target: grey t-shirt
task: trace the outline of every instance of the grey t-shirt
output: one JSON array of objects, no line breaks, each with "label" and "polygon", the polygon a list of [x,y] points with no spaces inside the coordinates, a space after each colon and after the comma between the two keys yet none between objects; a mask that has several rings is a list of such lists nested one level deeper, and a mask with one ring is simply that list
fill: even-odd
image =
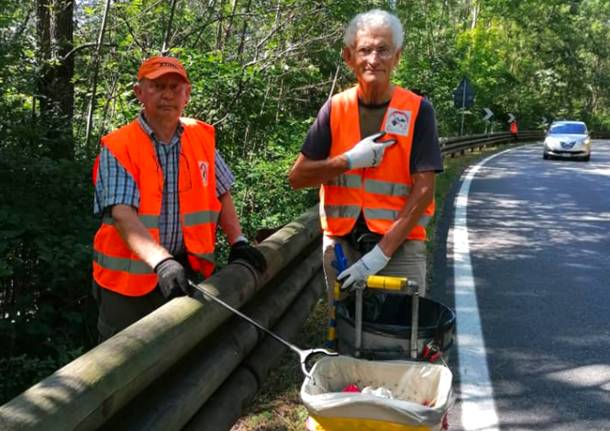
[{"label": "grey t-shirt", "polygon": [[[422,102],[415,122],[413,140],[410,158],[410,169],[412,173],[432,171],[437,172],[443,172],[443,165],[434,110],[431,103],[425,97]],[[332,140],[330,123],[331,101],[330,98],[321,108],[316,119],[309,130],[300,152],[306,157],[312,160],[322,160],[329,157]],[[360,131],[363,138],[371,135],[379,131],[389,102],[379,105],[366,105],[359,100]]]}]

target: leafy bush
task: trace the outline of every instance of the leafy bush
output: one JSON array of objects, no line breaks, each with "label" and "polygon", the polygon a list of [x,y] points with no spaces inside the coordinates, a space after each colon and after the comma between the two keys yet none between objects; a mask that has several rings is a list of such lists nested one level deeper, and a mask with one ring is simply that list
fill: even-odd
[{"label": "leafy bush", "polygon": [[293,191],[288,184],[287,175],[297,155],[309,122],[288,122],[285,126],[277,127],[270,133],[262,151],[248,153],[245,159],[235,160],[232,165],[238,179],[234,192],[235,199],[241,209],[242,221],[247,232],[253,234],[258,228],[278,228],[294,219],[317,201],[317,191],[312,190],[298,191]]},{"label": "leafy bush", "polygon": [[10,358],[18,358],[27,370],[13,375],[12,384],[16,386],[32,383],[31,379],[19,380],[23,376],[38,376],[37,370],[47,370],[46,364],[63,364],[68,352],[93,345],[95,339],[94,322],[95,311],[90,294],[91,240],[96,223],[91,214],[92,189],[89,170],[85,163],[64,160],[56,161],[46,157],[33,155],[24,150],[4,148],[0,153],[0,180],[4,190],[0,197],[0,330],[1,360],[10,362]]},{"label": "leafy bush", "polygon": [[11,376],[7,378],[0,379],[0,404],[8,401],[19,394],[26,388],[36,383],[51,374],[58,368],[82,354],[84,349],[78,348],[73,350],[58,352],[58,355],[42,357],[32,355],[24,354],[8,358],[0,358],[0,374],[3,376]]}]

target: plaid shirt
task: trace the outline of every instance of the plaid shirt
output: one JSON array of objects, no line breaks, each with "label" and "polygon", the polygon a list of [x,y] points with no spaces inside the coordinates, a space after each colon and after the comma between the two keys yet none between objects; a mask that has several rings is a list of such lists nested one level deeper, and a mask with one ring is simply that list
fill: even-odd
[{"label": "plaid shirt", "polygon": [[[160,167],[163,171],[164,183],[160,218],[159,223],[161,244],[173,255],[184,252],[183,236],[180,223],[178,179],[179,158],[184,156],[180,149],[180,138],[184,129],[180,123],[169,143],[160,142],[141,112],[138,119],[143,129],[150,137],[155,146]],[[114,205],[123,204],[138,208],[140,201],[140,194],[134,179],[110,152],[107,148],[103,147],[100,154],[98,178],[95,185],[94,214],[101,215]],[[216,192],[219,197],[229,191],[235,180],[234,176],[217,150],[215,154],[216,186]]]}]

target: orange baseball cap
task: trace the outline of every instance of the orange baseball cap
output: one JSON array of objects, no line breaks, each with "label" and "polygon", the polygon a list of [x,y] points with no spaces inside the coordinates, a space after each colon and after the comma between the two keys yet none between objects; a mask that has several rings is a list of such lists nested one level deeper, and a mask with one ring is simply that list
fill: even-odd
[{"label": "orange baseball cap", "polygon": [[180,75],[188,83],[190,83],[186,70],[179,60],[173,57],[161,56],[156,56],[146,59],[139,68],[137,76],[138,82],[144,78],[153,80],[169,73],[174,73]]}]

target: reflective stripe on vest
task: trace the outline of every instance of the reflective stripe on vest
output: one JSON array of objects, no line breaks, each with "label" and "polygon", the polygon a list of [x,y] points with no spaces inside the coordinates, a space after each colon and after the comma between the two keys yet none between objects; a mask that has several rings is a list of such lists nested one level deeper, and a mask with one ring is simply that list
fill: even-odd
[{"label": "reflective stripe on vest", "polygon": [[[138,217],[145,227],[151,229],[159,229],[159,216],[151,215],[145,215],[139,214]],[[114,225],[115,223],[113,217],[107,215],[103,217],[103,224]]]},{"label": "reflective stripe on vest", "polygon": [[123,258],[108,256],[98,252],[94,252],[93,257],[94,261],[101,266],[107,269],[126,272],[133,274],[151,274],[155,272],[147,264],[140,260],[135,260],[127,258]]},{"label": "reflective stripe on vest", "polygon": [[351,218],[356,219],[360,213],[360,206],[350,205],[325,205],[320,207],[322,211],[322,216],[326,217],[343,218]]},{"label": "reflective stripe on vest", "polygon": [[359,189],[361,186],[361,176],[357,175],[342,174],[325,183],[328,185],[340,187],[352,188]]},{"label": "reflective stripe on vest", "polygon": [[205,253],[203,254],[193,253],[193,255],[200,259],[202,259],[206,260],[211,263],[215,263],[215,257],[214,253]]},{"label": "reflective stripe on vest", "polygon": [[409,195],[410,191],[410,187],[406,184],[370,179],[365,179],[365,192],[372,193],[389,196],[401,196],[405,197]]},{"label": "reflective stripe on vest", "polygon": [[196,212],[184,214],[183,222],[185,226],[194,226],[208,223],[212,223],[216,224],[219,216],[219,212],[215,211],[200,211]]},{"label": "reflective stripe on vest", "polygon": [[[395,221],[398,217],[399,211],[386,209],[375,209],[365,208],[364,213],[365,217],[369,219],[386,220]],[[424,214],[419,218],[417,225],[419,226],[426,227],[429,223],[432,217],[428,215]]]},{"label": "reflective stripe on vest", "polygon": [[[324,217],[347,218],[357,219],[360,212],[360,206],[327,205],[322,207],[321,214]],[[393,221],[397,219],[399,211],[386,209],[364,209],[364,216],[369,219],[386,220]],[[420,218],[417,225],[425,228],[429,223],[432,217],[429,215],[423,214]]]},{"label": "reflective stripe on vest", "polygon": [[[410,187],[406,184],[370,179],[365,179],[365,191],[372,193],[390,196],[407,196],[410,191]],[[356,189],[360,189],[362,184],[362,179],[360,175],[346,174],[342,174],[327,182],[326,185]]]},{"label": "reflective stripe on vest", "polygon": [[[155,271],[142,261],[125,258],[114,257],[105,255],[94,251],[93,258],[96,263],[105,268],[117,271],[123,271],[132,274],[151,274]],[[211,263],[215,263],[215,257],[214,253],[200,254],[194,253],[193,255],[200,259],[205,259]]]}]

